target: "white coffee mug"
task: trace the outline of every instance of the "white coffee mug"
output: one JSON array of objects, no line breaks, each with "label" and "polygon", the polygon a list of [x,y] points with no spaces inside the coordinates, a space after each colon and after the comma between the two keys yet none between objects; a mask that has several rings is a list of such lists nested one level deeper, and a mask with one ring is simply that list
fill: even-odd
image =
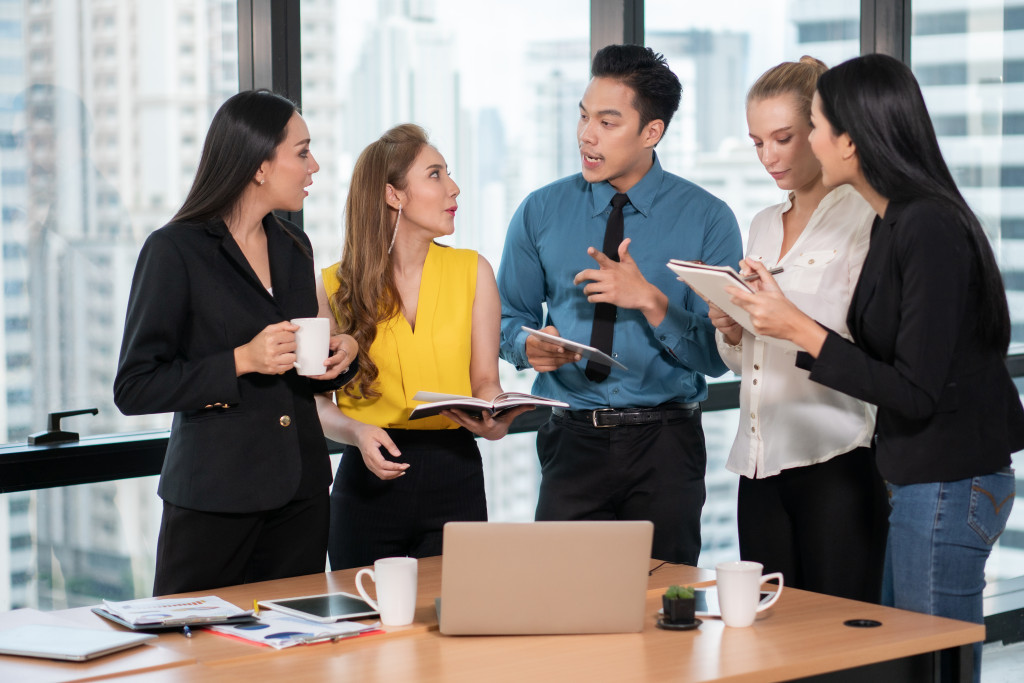
[{"label": "white coffee mug", "polygon": [[[735,627],[747,627],[754,623],[756,614],[773,605],[781,595],[783,588],[783,575],[779,572],[762,575],[763,565],[756,562],[744,561],[723,562],[716,565],[717,585],[717,592],[722,619],[726,626]],[[778,584],[775,595],[764,602],[760,602],[760,586],[769,580],[777,580]]]},{"label": "white coffee mug", "polygon": [[[416,558],[407,557],[378,558],[372,570],[368,568],[361,569],[356,575],[355,579],[357,590],[364,600],[379,612],[382,624],[388,626],[399,626],[411,624],[414,617],[416,602],[418,566]],[[377,601],[371,599],[363,587],[361,578],[367,574],[376,584]]]},{"label": "white coffee mug", "polygon": [[325,374],[326,370],[324,363],[329,356],[330,334],[330,321],[326,318],[316,317],[312,318],[294,318],[290,322],[300,327],[295,333],[296,349],[296,359],[294,366],[299,375],[314,376]]}]

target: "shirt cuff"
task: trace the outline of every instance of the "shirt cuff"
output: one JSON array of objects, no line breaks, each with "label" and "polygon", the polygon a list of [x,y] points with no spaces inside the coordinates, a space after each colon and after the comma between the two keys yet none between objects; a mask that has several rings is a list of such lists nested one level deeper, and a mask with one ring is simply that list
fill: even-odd
[{"label": "shirt cuff", "polygon": [[660,324],[652,329],[656,339],[675,356],[675,349],[680,345],[681,341],[692,328],[691,319],[692,313],[680,307],[674,307],[670,305],[666,311],[665,316]]},{"label": "shirt cuff", "polygon": [[727,342],[724,337],[721,331],[716,330],[716,343],[720,351],[728,351],[737,352],[742,350],[743,346],[743,337],[742,333],[738,343],[734,345]]}]

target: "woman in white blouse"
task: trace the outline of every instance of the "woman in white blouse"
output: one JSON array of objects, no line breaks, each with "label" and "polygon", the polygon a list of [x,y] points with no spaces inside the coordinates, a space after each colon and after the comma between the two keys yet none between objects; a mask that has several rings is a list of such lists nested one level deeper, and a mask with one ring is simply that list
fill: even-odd
[{"label": "woman in white blouse", "polygon": [[[726,467],[740,475],[737,515],[741,558],[761,562],[767,571],[783,571],[787,586],[874,602],[879,601],[887,524],[885,491],[873,458],[874,407],[809,380],[807,372],[794,366],[795,351],[744,330],[714,305],[709,313],[716,327],[719,350],[725,363],[741,377],[740,424]],[[782,290],[800,309],[824,325],[847,337],[846,312],[867,250],[874,211],[849,185],[832,189],[823,185],[821,168],[808,143],[811,103],[818,76],[828,68],[821,61],[805,56],[798,62],[785,62],[765,72],[750,89],[747,99],[748,128],[761,162],[780,188],[789,191],[788,200],[759,212],[750,226],[746,258],[785,269],[775,277]]]}]

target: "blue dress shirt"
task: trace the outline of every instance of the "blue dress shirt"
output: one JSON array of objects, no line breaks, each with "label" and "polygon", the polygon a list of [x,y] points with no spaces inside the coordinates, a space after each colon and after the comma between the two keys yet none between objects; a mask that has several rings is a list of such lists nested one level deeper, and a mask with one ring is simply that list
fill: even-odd
[{"label": "blue dress shirt", "polygon": [[[664,403],[700,401],[708,395],[704,375],[719,376],[727,369],[718,354],[707,305],[666,267],[668,259],[700,260],[708,264],[736,266],[742,257],[742,244],[737,222],[727,204],[690,182],[663,170],[655,154],[651,170],[627,192],[630,201],[624,209],[624,235],[632,240],[628,250],[645,278],[670,298],[666,315],[660,326],[652,327],[639,310],[618,308],[614,331],[613,354],[629,371],[613,368],[605,382],[593,383],[584,376],[585,361],[565,364],[554,372],[539,373],[532,390],[537,394],[563,400],[576,409],[647,407]],[[511,219],[497,279],[502,301],[501,357],[521,369],[529,367],[525,349],[526,334],[520,327],[540,328],[552,324],[562,337],[589,345],[594,311],[583,292],[585,284],[573,285],[575,275],[585,269],[599,267],[586,250],[591,245],[600,251],[615,189],[607,182],[590,184],[579,173],[548,185],[528,195]]]}]

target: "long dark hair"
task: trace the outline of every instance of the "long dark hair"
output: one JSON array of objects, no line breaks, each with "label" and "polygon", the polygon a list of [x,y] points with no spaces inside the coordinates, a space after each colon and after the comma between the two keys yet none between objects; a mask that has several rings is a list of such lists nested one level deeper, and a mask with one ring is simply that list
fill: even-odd
[{"label": "long dark hair", "polygon": [[296,105],[288,99],[266,90],[241,91],[226,100],[214,116],[207,134],[197,172],[191,188],[182,206],[173,218],[173,222],[204,221],[229,215],[262,163],[274,158],[276,148],[286,137],[288,120],[298,111]]},{"label": "long dark hair", "polygon": [[846,61],[821,75],[817,87],[823,113],[836,135],[848,133],[856,148],[861,170],[868,184],[883,197],[898,202],[927,198],[949,208],[965,228],[978,265],[982,289],[976,331],[981,341],[1005,354],[1009,344],[1011,326],[1004,286],[993,252],[980,222],[961,194],[943,157],[919,86],[909,67],[894,58],[879,54],[869,54]]}]

